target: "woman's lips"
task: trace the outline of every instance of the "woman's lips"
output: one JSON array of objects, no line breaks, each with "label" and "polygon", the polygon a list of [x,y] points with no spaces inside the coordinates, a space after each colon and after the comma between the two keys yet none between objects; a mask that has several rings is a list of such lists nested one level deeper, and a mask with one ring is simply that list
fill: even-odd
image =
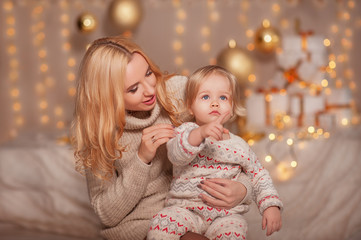
[{"label": "woman's lips", "polygon": [[156,98],[154,94],[149,100],[142,102],[147,105],[151,105],[155,102]]}]

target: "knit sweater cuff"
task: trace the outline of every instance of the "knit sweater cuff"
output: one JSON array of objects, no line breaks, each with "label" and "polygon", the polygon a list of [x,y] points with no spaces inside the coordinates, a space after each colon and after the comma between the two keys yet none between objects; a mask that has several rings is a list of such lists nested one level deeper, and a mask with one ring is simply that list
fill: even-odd
[{"label": "knit sweater cuff", "polygon": [[270,195],[268,196],[263,198],[258,204],[261,215],[263,215],[263,212],[269,207],[274,206],[279,207],[279,208],[282,213],[283,209],[283,204],[282,202],[277,195]]}]

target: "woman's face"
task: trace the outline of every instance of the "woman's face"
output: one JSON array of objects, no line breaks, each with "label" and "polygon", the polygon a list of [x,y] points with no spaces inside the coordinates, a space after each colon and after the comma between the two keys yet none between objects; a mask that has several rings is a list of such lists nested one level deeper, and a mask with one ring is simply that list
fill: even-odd
[{"label": "woman's face", "polygon": [[154,74],[151,70],[147,62],[143,56],[138,53],[134,53],[132,59],[128,64],[126,70],[125,86],[124,95],[125,109],[132,111],[149,111],[153,109],[156,103],[156,78]]}]

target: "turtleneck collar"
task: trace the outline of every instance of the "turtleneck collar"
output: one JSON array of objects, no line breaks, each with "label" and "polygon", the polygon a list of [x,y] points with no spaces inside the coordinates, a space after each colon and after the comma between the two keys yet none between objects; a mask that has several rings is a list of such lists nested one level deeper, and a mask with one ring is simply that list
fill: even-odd
[{"label": "turtleneck collar", "polygon": [[129,130],[136,130],[145,128],[150,126],[153,125],[160,115],[161,109],[157,101],[154,108],[150,111],[148,111],[126,112],[125,120],[126,122],[124,129]]}]

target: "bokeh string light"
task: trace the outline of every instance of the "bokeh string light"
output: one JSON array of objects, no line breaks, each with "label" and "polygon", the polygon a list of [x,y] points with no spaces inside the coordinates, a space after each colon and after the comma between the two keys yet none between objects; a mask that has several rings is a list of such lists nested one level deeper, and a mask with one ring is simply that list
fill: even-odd
[{"label": "bokeh string light", "polygon": [[12,104],[13,118],[13,123],[9,129],[8,137],[15,138],[18,134],[19,130],[24,124],[23,105],[21,101],[20,94],[21,94],[19,86],[19,67],[18,49],[16,43],[17,32],[16,29],[17,23],[14,12],[14,3],[11,1],[4,1],[2,7],[4,14],[5,20],[6,26],[5,24],[6,47],[8,59],[8,75],[9,91],[9,95],[11,99],[10,103]]}]

